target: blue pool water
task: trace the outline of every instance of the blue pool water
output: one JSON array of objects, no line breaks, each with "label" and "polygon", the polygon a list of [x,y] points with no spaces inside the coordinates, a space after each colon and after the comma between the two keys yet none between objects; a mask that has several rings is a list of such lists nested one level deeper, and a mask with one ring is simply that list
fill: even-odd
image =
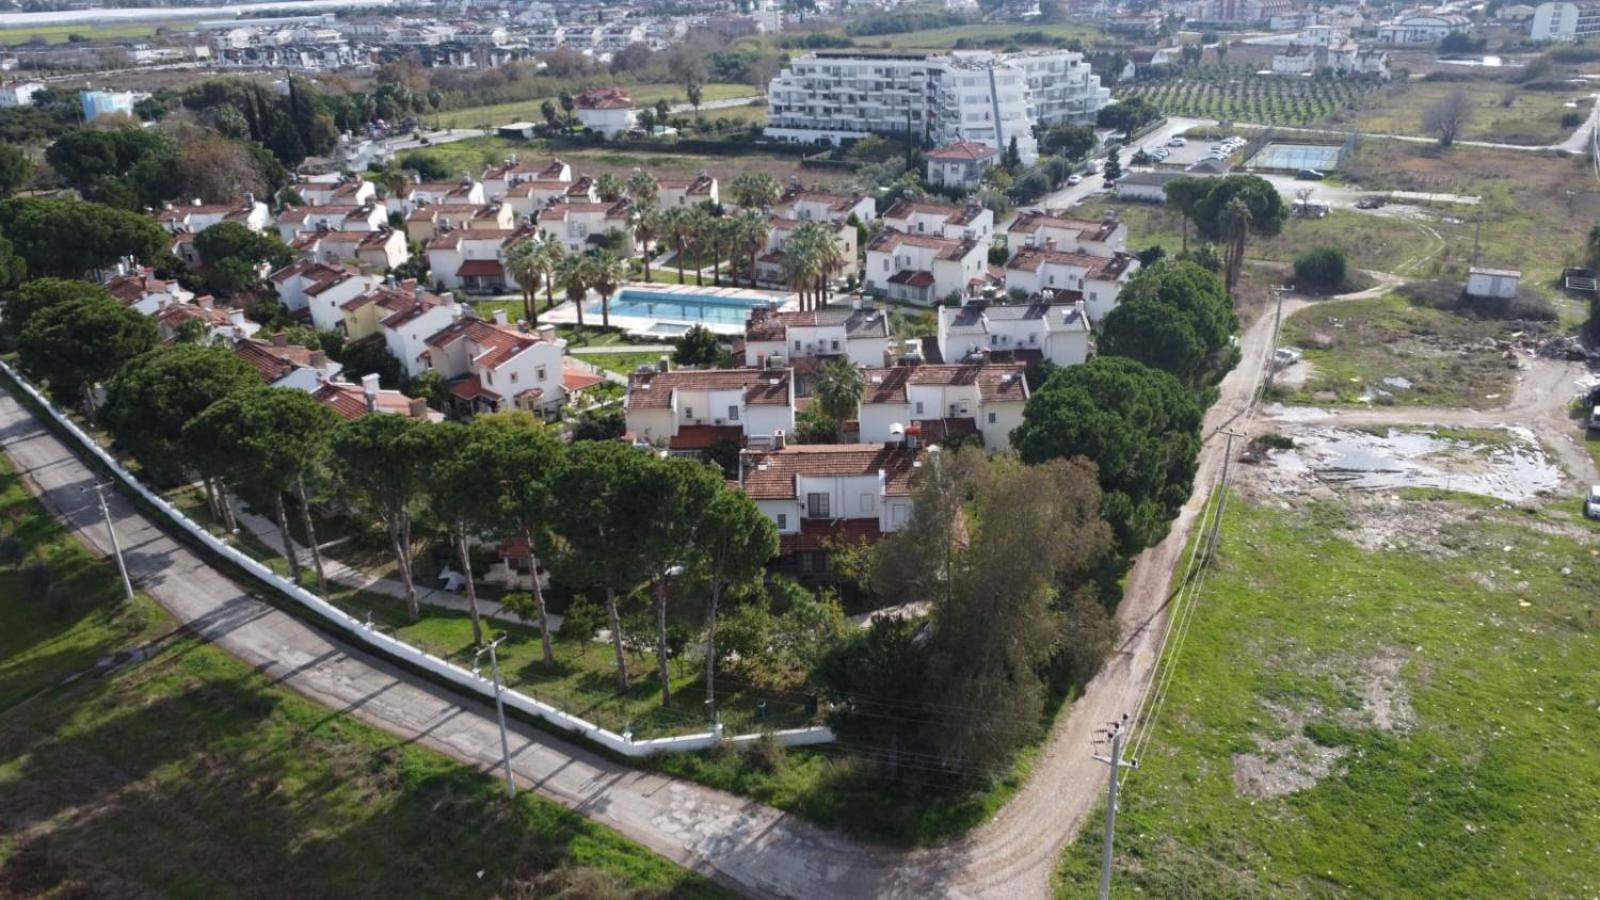
[{"label": "blue pool water", "polygon": [[[609,304],[612,316],[633,316],[688,324],[700,322],[725,325],[741,325],[747,321],[752,307],[767,302],[764,298],[711,296],[690,294],[665,293],[628,289],[619,293]],[[601,304],[598,300],[590,303],[585,309],[586,314],[601,315]]]}]

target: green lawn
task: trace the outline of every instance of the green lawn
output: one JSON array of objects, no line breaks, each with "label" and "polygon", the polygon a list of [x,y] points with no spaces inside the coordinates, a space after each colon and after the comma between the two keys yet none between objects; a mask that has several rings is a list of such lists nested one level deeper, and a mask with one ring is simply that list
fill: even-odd
[{"label": "green lawn", "polygon": [[[0,457],[0,513],[5,527],[72,589],[73,601],[64,615],[22,589],[16,565],[0,566],[0,876],[8,896],[156,895],[185,896],[585,896],[720,897],[723,890],[574,813],[525,791],[508,806],[500,781],[301,698],[221,651],[182,634],[147,598],[124,603],[114,571],[79,547],[30,497]],[[99,656],[147,644],[150,658],[62,683],[65,675],[86,670]]]},{"label": "green lawn", "polygon": [[[1600,528],[1578,521],[1570,503],[1539,513],[1435,493],[1407,497],[1397,505],[1373,496],[1259,506],[1239,497],[1230,506],[1220,553],[1179,658],[1172,692],[1124,792],[1118,823],[1115,881],[1119,897],[1571,897],[1592,895],[1600,881],[1594,848],[1600,840],[1600,777],[1593,748],[1600,742],[1600,646],[1594,639],[1594,605],[1600,593]],[[1091,819],[1061,865],[1057,897],[1088,897],[1098,877],[1101,828]],[[1387,523],[1405,549],[1364,551],[1337,533]]]},{"label": "green lawn", "polygon": [[[559,89],[527,100],[445,111],[438,116],[439,120],[448,127],[478,127],[486,122],[492,127],[515,121],[543,122],[542,105],[546,99],[555,100],[559,98]],[[683,86],[672,84],[637,84],[625,86],[630,96],[638,107],[653,106],[658,100],[665,99],[671,106],[689,102]],[[763,92],[762,88],[746,84],[713,82],[703,85],[703,102],[760,96]],[[724,110],[705,110],[704,114],[712,118],[724,114]]]},{"label": "green lawn", "polygon": [[[1399,295],[1390,295],[1379,299],[1347,301],[1309,307],[1288,318],[1283,327],[1283,343],[1305,348],[1304,365],[1310,366],[1310,375],[1299,389],[1289,389],[1286,398],[1294,402],[1359,402],[1357,398],[1378,388],[1391,394],[1396,404],[1415,405],[1495,407],[1510,401],[1516,373],[1496,350],[1475,346],[1484,339],[1508,337],[1508,329],[1500,322],[1463,316],[1410,303]],[[1409,386],[1383,379],[1405,379]]]},{"label": "green lawn", "polygon": [[[599,354],[584,354],[582,358],[586,361],[600,367],[625,375],[630,374],[642,365],[655,365],[659,360],[660,354],[651,352],[619,352]],[[597,322],[600,317],[592,316]]]},{"label": "green lawn", "polygon": [[193,30],[197,23],[193,21],[162,21],[158,23],[81,24],[65,25],[44,25],[20,28],[0,29],[0,45],[20,45],[41,37],[46,43],[55,44],[67,43],[69,36],[77,35],[91,41],[152,37],[162,31],[182,31]]}]

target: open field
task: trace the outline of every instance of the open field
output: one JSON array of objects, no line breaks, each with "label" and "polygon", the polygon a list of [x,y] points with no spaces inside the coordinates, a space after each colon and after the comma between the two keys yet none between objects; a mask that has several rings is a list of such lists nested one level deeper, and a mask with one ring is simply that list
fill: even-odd
[{"label": "open field", "polygon": [[1127,83],[1113,88],[1115,99],[1144,98],[1166,114],[1237,121],[1258,124],[1302,126],[1320,124],[1332,116],[1374,101],[1378,89],[1373,82],[1320,79],[1289,78],[1257,75],[1247,66],[1212,66],[1188,67],[1185,76]]},{"label": "open field", "polygon": [[1513,329],[1502,322],[1463,316],[1414,304],[1396,294],[1377,299],[1348,301],[1307,308],[1290,317],[1283,325],[1283,343],[1306,349],[1299,375],[1303,381],[1286,378],[1278,382],[1290,402],[1386,402],[1407,405],[1494,407],[1511,399],[1516,371],[1493,345],[1493,339],[1508,339]]},{"label": "open field", "polygon": [[523,158],[556,156],[571,164],[577,173],[596,176],[609,171],[624,178],[639,167],[662,177],[691,177],[703,171],[714,175],[725,186],[737,175],[749,171],[764,171],[785,182],[797,176],[809,185],[838,184],[846,181],[849,174],[826,170],[801,169],[798,156],[769,153],[753,148],[741,153],[722,156],[684,154],[626,149],[626,144],[552,147],[544,140],[523,141],[498,137],[483,137],[401,152],[400,159],[413,151],[440,159],[450,170],[479,172],[487,164],[517,154]]},{"label": "open field", "polygon": [[1073,24],[1049,24],[1027,25],[1015,23],[997,23],[993,24],[972,24],[887,35],[857,35],[852,38],[862,47],[885,46],[896,49],[950,49],[959,41],[983,42],[992,39],[1005,41],[1019,34],[1031,36],[1042,34],[1051,38],[1076,39],[1088,42],[1100,37],[1098,31],[1091,27]]},{"label": "open field", "polygon": [[[1600,591],[1600,526],[1579,521],[1570,501],[1542,510],[1509,508],[1480,498],[1434,491],[1343,495],[1325,491],[1318,498],[1237,493],[1228,508],[1220,551],[1178,660],[1173,690],[1121,798],[1114,878],[1119,894],[1161,897],[1256,897],[1589,896],[1600,888],[1600,868],[1590,850],[1600,839],[1600,779],[1591,750],[1600,739],[1600,647],[1594,640],[1594,598]],[[1101,829],[1091,824],[1064,857],[1056,894],[1063,900],[1091,895],[1098,873]]]},{"label": "open field", "polygon": [[152,37],[161,32],[192,30],[197,23],[190,21],[163,21],[156,23],[140,23],[45,25],[22,28],[0,29],[0,45],[19,45],[38,40],[51,44],[65,43],[74,35],[93,41]]},{"label": "open field", "polygon": [[[721,897],[723,891],[592,822],[526,791],[508,806],[501,782],[317,705],[261,677],[244,664],[178,630],[148,599],[124,604],[114,570],[82,549],[36,504],[0,458],[0,512],[6,527],[73,589],[70,611],[60,615],[43,599],[18,588],[16,566],[0,566],[0,626],[6,659],[0,673],[0,892],[10,896],[426,895],[433,896],[531,895]],[[95,667],[95,659],[143,647],[111,667]],[[65,673],[86,671],[84,676],[63,684]]]},{"label": "open field", "polygon": [[[543,122],[541,107],[545,100],[558,100],[558,94],[551,93],[526,100],[484,106],[455,109],[440,113],[438,118],[447,127],[478,127],[487,124],[492,127],[516,121]],[[665,99],[672,105],[688,103],[683,85],[665,84],[635,84],[627,86],[628,93],[638,107],[653,106],[658,100]],[[753,97],[763,94],[763,88],[746,84],[713,82],[703,85],[703,103],[740,97]],[[720,114],[721,110],[708,110],[704,113],[713,118]]]},{"label": "open field", "polygon": [[1427,109],[1454,91],[1461,90],[1466,94],[1473,108],[1473,116],[1462,130],[1459,139],[1539,146],[1560,143],[1574,130],[1561,124],[1562,116],[1574,113],[1587,116],[1590,106],[1587,90],[1549,91],[1519,89],[1505,82],[1475,80],[1455,82],[1418,82],[1387,87],[1375,95],[1372,101],[1336,122],[1340,127],[1349,126],[1362,132],[1428,136],[1421,126]]}]

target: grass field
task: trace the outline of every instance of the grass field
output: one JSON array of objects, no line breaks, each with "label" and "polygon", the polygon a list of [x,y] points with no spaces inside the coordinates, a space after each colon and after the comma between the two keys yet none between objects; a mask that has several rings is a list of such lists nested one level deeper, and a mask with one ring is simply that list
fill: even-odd
[{"label": "grass field", "polygon": [[[631,374],[639,365],[654,365],[658,360],[660,354],[645,352],[616,352],[618,353],[583,354],[583,360],[605,369],[625,375]],[[593,321],[598,322],[599,316],[592,316]]]},{"label": "grass field", "polygon": [[764,152],[753,148],[737,154],[715,156],[627,149],[625,144],[552,148],[548,142],[541,140],[522,141],[498,137],[482,137],[400,152],[399,157],[415,152],[436,158],[450,170],[480,172],[485,165],[518,153],[521,158],[558,156],[572,165],[576,173],[594,176],[609,172],[625,178],[636,169],[643,169],[663,177],[691,177],[703,171],[717,177],[724,187],[737,175],[747,171],[767,172],[785,182],[791,177],[799,177],[807,184],[835,184],[848,180],[850,174],[824,170],[801,170],[798,157]]},{"label": "grass field", "polygon": [[[66,615],[21,588],[15,565],[0,566],[0,823],[0,892],[10,896],[313,896],[590,896],[721,897],[725,892],[580,816],[526,791],[508,805],[500,781],[303,699],[222,652],[180,631],[146,598],[124,604],[114,571],[79,547],[32,499],[0,457],[0,520],[73,591]],[[66,673],[84,671],[101,655],[145,645],[148,658],[63,683]]]},{"label": "grass field", "polygon": [[191,21],[162,21],[158,23],[81,24],[69,25],[46,25],[23,28],[0,29],[0,45],[20,45],[39,39],[51,44],[66,43],[74,35],[93,41],[151,37],[162,31],[181,31],[192,30],[198,23]]},{"label": "grass field", "polygon": [[[1418,82],[1386,89],[1341,121],[1363,132],[1426,136],[1422,123],[1427,109],[1455,90],[1463,90],[1472,105],[1473,115],[1458,137],[1463,140],[1475,140],[1536,146],[1557,143],[1565,139],[1574,129],[1560,124],[1564,115],[1574,113],[1587,116],[1590,102],[1587,90],[1555,91],[1520,90],[1503,82],[1470,81],[1466,82]],[[1565,106],[1569,102],[1578,103],[1575,107]]]},{"label": "grass field", "polygon": [[1072,39],[1091,41],[1099,36],[1099,32],[1092,27],[1070,24],[1053,24],[1025,25],[1013,23],[973,24],[888,35],[860,35],[852,37],[857,44],[864,47],[885,46],[897,49],[951,49],[959,40],[982,41],[993,39],[1006,40],[1017,34],[1033,35],[1041,33],[1051,38]]},{"label": "grass field", "polygon": [[1286,399],[1295,402],[1360,402],[1380,390],[1397,404],[1413,405],[1494,407],[1510,400],[1516,374],[1496,350],[1480,347],[1482,339],[1509,337],[1509,328],[1496,321],[1472,318],[1413,304],[1395,294],[1378,299],[1344,301],[1328,306],[1314,306],[1296,313],[1283,324],[1284,343],[1305,348],[1304,363],[1312,373],[1301,386],[1287,390]]},{"label": "grass field", "polygon": [[[439,119],[446,127],[478,127],[486,123],[491,127],[517,121],[543,122],[541,108],[544,101],[559,99],[557,92],[525,100],[491,105],[450,110],[439,114]],[[637,84],[627,86],[628,93],[639,108],[654,106],[658,100],[665,99],[671,105],[686,104],[688,100],[683,85],[659,84]],[[763,88],[746,84],[713,82],[703,85],[703,103],[735,98],[761,96]],[[723,110],[705,110],[704,114],[712,118],[724,114]]]},{"label": "grass field", "polygon": [[[1592,751],[1600,737],[1600,646],[1595,642],[1594,598],[1600,594],[1600,531],[1566,507],[1535,513],[1438,493],[1387,500],[1369,495],[1319,501],[1275,497],[1258,505],[1239,496],[1229,507],[1220,554],[1183,647],[1172,692],[1121,798],[1114,877],[1119,897],[1578,897],[1600,890],[1600,866],[1591,850],[1600,840],[1600,780]],[[1101,829],[1092,822],[1063,859],[1056,894],[1063,900],[1091,895],[1098,875]],[[1411,548],[1365,551],[1340,534],[1394,517],[1396,508],[1409,511],[1410,531],[1396,537]]]}]

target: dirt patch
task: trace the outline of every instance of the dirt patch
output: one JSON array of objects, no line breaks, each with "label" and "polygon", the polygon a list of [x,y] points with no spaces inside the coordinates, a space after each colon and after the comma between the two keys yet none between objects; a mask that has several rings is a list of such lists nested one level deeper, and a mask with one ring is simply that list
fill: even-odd
[{"label": "dirt patch", "polygon": [[1320,715],[1321,707],[1293,708],[1275,703],[1265,703],[1276,724],[1289,731],[1286,737],[1271,738],[1261,734],[1253,735],[1258,751],[1235,754],[1233,778],[1236,791],[1243,795],[1263,798],[1284,796],[1310,788],[1333,771],[1347,751],[1344,747],[1320,745],[1305,735],[1305,725]]},{"label": "dirt patch", "polygon": [[1400,673],[1407,659],[1398,653],[1386,653],[1360,662],[1356,675],[1335,675],[1335,681],[1359,699],[1360,707],[1341,717],[1345,724],[1355,727],[1374,727],[1383,731],[1409,731],[1415,724],[1415,714],[1411,705],[1409,691]]}]

